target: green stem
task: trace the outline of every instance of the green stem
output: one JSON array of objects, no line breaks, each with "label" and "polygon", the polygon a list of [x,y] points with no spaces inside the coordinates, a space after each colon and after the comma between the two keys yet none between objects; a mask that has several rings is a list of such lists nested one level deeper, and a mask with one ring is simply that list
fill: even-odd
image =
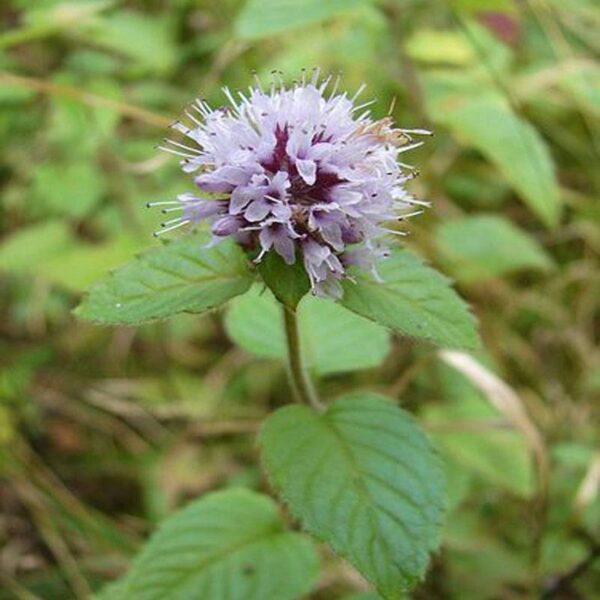
[{"label": "green stem", "polygon": [[298,325],[297,314],[295,310],[287,306],[283,307],[289,366],[289,373],[293,389],[300,402],[307,404],[320,411],[324,408],[321,403],[308,373],[303,363]]}]

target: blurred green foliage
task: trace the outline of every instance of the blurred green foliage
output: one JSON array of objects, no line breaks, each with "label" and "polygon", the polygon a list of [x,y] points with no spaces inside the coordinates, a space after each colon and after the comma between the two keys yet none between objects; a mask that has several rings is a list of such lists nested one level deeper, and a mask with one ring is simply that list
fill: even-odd
[{"label": "blurred green foliage", "polygon": [[[347,330],[363,327],[317,306],[305,309],[314,368],[327,397],[363,385],[386,392],[423,417],[447,464],[451,509],[442,549],[414,598],[482,599],[503,598],[596,598],[600,587],[600,411],[600,268],[600,169],[600,68],[597,62],[600,10],[592,0],[453,0],[445,3],[410,0],[7,0],[0,6],[0,504],[0,598],[85,598],[123,573],[142,538],[174,508],[208,490],[235,484],[265,490],[256,462],[254,439],[259,420],[290,397],[281,362],[281,335],[267,299],[250,295],[233,303],[227,315],[187,316],[139,328],[97,328],[77,322],[70,312],[90,283],[152,244],[157,219],[143,205],[192,189],[174,161],[153,151],[172,119],[197,95],[222,104],[221,86],[248,87],[254,69],[266,84],[273,68],[294,79],[303,67],[343,72],[343,85],[351,92],[365,81],[377,116],[391,113],[401,126],[434,128],[436,137],[409,157],[422,173],[412,189],[433,201],[433,209],[411,222],[410,247],[453,276],[479,319],[486,351],[475,356],[477,368],[459,369],[435,351],[372,329],[369,347],[359,347]],[[324,574],[310,597],[316,599],[370,597],[368,587],[333,555],[323,554]]]}]

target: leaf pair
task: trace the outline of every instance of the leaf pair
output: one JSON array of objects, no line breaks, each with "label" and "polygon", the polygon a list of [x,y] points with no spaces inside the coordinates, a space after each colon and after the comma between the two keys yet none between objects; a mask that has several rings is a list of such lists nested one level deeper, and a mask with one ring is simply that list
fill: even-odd
[{"label": "leaf pair", "polygon": [[[248,266],[248,261],[241,249],[228,240],[212,248],[205,248],[206,238],[200,234],[192,234],[141,255],[133,262],[119,269],[108,278],[94,286],[76,312],[82,318],[103,324],[137,325],[154,320],[167,318],[182,312],[201,313],[216,307],[248,290],[255,276]],[[355,313],[404,335],[447,346],[471,348],[478,344],[475,322],[467,307],[452,289],[447,279],[406,250],[398,250],[378,265],[382,281],[377,281],[369,274],[358,272],[352,273],[354,280],[344,280],[344,295],[340,303]],[[279,299],[296,305],[307,290],[294,284],[298,269],[280,269],[270,261],[261,270],[261,275]]]},{"label": "leaf pair", "polygon": [[[276,412],[266,422],[259,438],[265,468],[272,482],[306,530],[348,559],[376,588],[384,599],[397,600],[424,575],[430,552],[438,546],[441,519],[444,511],[442,470],[430,444],[411,417],[387,399],[375,394],[354,394],[338,399],[321,415],[302,405],[288,406]],[[271,500],[252,491],[230,490],[207,495],[167,520],[146,546],[113,597],[122,600],[148,600],[201,598],[241,600],[295,599],[310,591],[318,571],[318,559],[313,545],[304,536],[286,530]]]},{"label": "leaf pair", "polygon": [[447,127],[463,145],[474,147],[493,163],[533,212],[547,227],[557,227],[562,211],[562,203],[554,165],[548,147],[540,133],[529,123],[514,112],[504,96],[472,74],[439,71],[425,76],[424,81],[429,112],[435,122]]}]

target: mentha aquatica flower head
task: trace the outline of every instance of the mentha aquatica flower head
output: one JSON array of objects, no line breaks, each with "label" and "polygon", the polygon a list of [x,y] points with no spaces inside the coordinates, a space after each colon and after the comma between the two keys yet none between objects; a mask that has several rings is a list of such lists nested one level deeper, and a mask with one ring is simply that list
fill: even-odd
[{"label": "mentha aquatica flower head", "polygon": [[417,214],[426,203],[415,199],[404,189],[404,184],[415,176],[415,170],[399,161],[399,155],[422,144],[410,136],[430,132],[395,128],[390,117],[374,121],[368,108],[371,102],[356,104],[364,86],[352,97],[338,91],[339,78],[327,77],[320,82],[318,69],[310,77],[287,87],[278,79],[265,91],[259,82],[245,94],[224,89],[229,102],[227,106],[213,109],[203,100],[196,100],[186,112],[186,123],[178,121],[171,126],[189,139],[183,141],[166,140],[162,149],[181,156],[183,171],[193,174],[199,192],[182,194],[174,202],[154,203],[172,205],[163,212],[180,211],[180,216],[166,222],[159,234],[189,223],[208,221],[215,241],[230,236],[248,250],[255,250],[257,263],[269,252],[276,252],[289,264],[302,260],[314,293],[322,296],[341,297],[341,282],[351,264],[375,273],[376,262],[386,254],[385,237],[392,233],[401,233],[392,228],[393,222]]}]

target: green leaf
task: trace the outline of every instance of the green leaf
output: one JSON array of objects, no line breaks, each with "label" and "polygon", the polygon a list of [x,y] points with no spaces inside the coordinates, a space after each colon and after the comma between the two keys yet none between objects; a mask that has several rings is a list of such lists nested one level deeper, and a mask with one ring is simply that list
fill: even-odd
[{"label": "green leaf", "polygon": [[0,271],[20,273],[19,272],[35,271],[40,262],[46,260],[50,257],[58,256],[71,249],[76,247],[76,241],[67,223],[62,220],[50,220],[15,231],[4,239],[0,245]]},{"label": "green leaf", "polygon": [[[300,73],[302,68],[312,65],[319,65],[324,73],[344,71],[343,84],[345,90],[355,90],[365,82],[369,81],[369,89],[375,90],[385,86],[386,76],[383,72],[377,72],[372,69],[373,62],[379,59],[381,51],[381,41],[389,34],[389,23],[374,2],[365,2],[330,25],[303,28],[301,35],[292,35],[278,36],[278,53],[272,53],[268,60],[260,65],[259,72],[261,79],[268,80],[273,69],[281,70],[290,76]],[[360,56],[361,60],[356,62],[356,56]]]},{"label": "green leaf", "polygon": [[325,20],[337,15],[347,13],[362,6],[364,0],[329,0],[325,3],[321,0],[248,0],[238,16],[236,23],[236,30],[239,37],[247,39],[258,39]]},{"label": "green leaf", "polygon": [[510,0],[449,0],[452,7],[458,10],[470,12],[489,11],[498,11],[504,13],[508,12],[512,14],[515,10],[514,3]]},{"label": "green leaf", "polygon": [[492,598],[497,594],[497,590],[525,586],[530,578],[530,569],[528,558],[522,548],[510,543],[497,534],[498,517],[490,515],[483,510],[475,510],[471,507],[465,510],[457,512],[449,519],[444,534],[447,547],[451,549],[445,557],[444,565],[448,567],[449,589],[461,591],[453,597],[463,600],[477,600]]},{"label": "green leaf", "polygon": [[[298,310],[299,327],[303,353],[307,367],[321,375],[374,367],[382,362],[389,350],[390,341],[388,332],[383,328],[349,311],[329,300],[307,295],[300,304]],[[281,305],[274,298],[270,292],[257,285],[246,294],[233,300],[228,310],[225,322],[226,329],[231,338],[247,351],[262,357],[287,359],[287,350]]]},{"label": "green leaf", "polygon": [[441,63],[461,66],[473,64],[477,59],[477,54],[472,46],[460,31],[447,31],[436,29],[417,28],[406,42],[406,51],[412,59],[426,63]]},{"label": "green leaf", "polygon": [[123,579],[119,579],[104,586],[92,597],[92,600],[124,600],[125,596],[124,596],[126,589],[127,580]]},{"label": "green leaf", "polygon": [[209,249],[205,247],[207,236],[200,234],[191,234],[145,253],[93,286],[76,311],[80,318],[104,324],[124,324],[135,325],[172,316],[182,312],[200,313],[219,306],[231,298],[246,291],[253,281],[244,253],[232,242],[227,241]]},{"label": "green leaf", "polygon": [[0,452],[3,447],[9,446],[14,440],[16,432],[16,423],[14,422],[13,413],[8,406],[0,405]]},{"label": "green leaf", "polygon": [[576,71],[565,70],[560,85],[568,94],[574,97],[585,110],[591,113],[591,117],[600,115],[600,67],[597,63],[591,62],[589,63],[583,63]]},{"label": "green leaf", "polygon": [[435,229],[435,238],[445,260],[458,279],[465,281],[473,281],[506,274],[523,269],[549,270],[553,263],[541,246],[535,240],[504,217],[492,215],[481,215],[443,223]]},{"label": "green leaf", "polygon": [[82,291],[104,274],[109,267],[119,265],[141,247],[141,239],[128,234],[122,234],[101,243],[93,244],[78,239],[64,220],[49,220],[14,232],[0,244],[0,271],[33,275],[74,291]]},{"label": "green leaf", "polygon": [[[498,427],[494,424],[503,416],[486,401],[480,393],[463,375],[447,366],[438,367],[439,380],[436,385],[441,388],[444,399],[443,404],[429,406],[423,414],[433,431],[432,435],[444,457],[461,466],[467,473],[476,475],[495,486],[499,486],[524,498],[530,498],[535,491],[535,473],[531,454],[527,443],[522,434],[508,427]],[[479,427],[469,427],[469,423],[474,424],[480,423]]]},{"label": "green leaf", "polygon": [[93,244],[80,242],[58,255],[45,257],[37,266],[37,272],[51,282],[77,292],[82,292],[104,275],[108,269],[117,267],[146,245],[147,241],[128,234],[121,234],[110,240],[106,240],[99,244]]},{"label": "green leaf", "polygon": [[353,273],[356,283],[347,279],[343,284],[344,294],[341,303],[350,310],[390,328],[405,336],[424,339],[439,345],[471,348],[476,347],[479,343],[475,320],[468,308],[451,287],[448,279],[435,270],[425,265],[421,259],[404,250],[394,250],[390,257],[381,261],[378,265],[378,271],[383,281],[379,283],[369,274],[359,272]]},{"label": "green leaf", "polygon": [[163,16],[147,14],[137,11],[121,9],[97,21],[96,26],[86,34],[95,43],[124,55],[138,63],[141,67],[159,72],[168,71],[177,62],[177,50],[174,31],[174,20],[168,15]]},{"label": "green leaf", "polygon": [[296,260],[294,264],[290,265],[286,264],[282,257],[274,251],[270,251],[266,255],[264,259],[259,263],[258,268],[264,282],[268,286],[279,301],[288,306],[295,309],[300,301],[310,290],[310,282],[301,260]]},{"label": "green leaf", "polygon": [[348,595],[343,597],[342,600],[380,600],[381,597],[375,592],[360,592],[356,593],[352,593]]},{"label": "green leaf", "polygon": [[[113,107],[85,105],[80,99],[67,96],[53,95],[50,99],[50,118],[47,133],[48,138],[60,151],[63,160],[46,163],[49,173],[44,173],[47,185],[62,185],[59,180],[61,169],[65,171],[75,191],[72,196],[58,197],[54,203],[59,209],[67,207],[75,210],[80,202],[77,196],[80,193],[89,194],[105,191],[107,179],[106,175],[100,171],[100,164],[96,154],[102,145],[114,142],[116,138],[114,130],[122,116]],[[81,77],[69,71],[62,71],[52,75],[52,83],[77,88],[85,87],[86,91],[118,102],[122,98],[123,90],[116,82],[96,76],[93,80],[84,84]],[[40,193],[53,193],[45,189],[43,179],[40,183],[37,171],[33,181]],[[90,182],[95,187],[91,190],[85,190],[86,168],[93,172],[90,176]],[[120,142],[127,143],[127,138]],[[122,144],[117,144],[118,149]]]},{"label": "green leaf", "polygon": [[90,212],[98,203],[105,192],[105,180],[103,174],[92,163],[83,161],[63,164],[58,163],[41,165],[35,170],[34,179],[34,193],[41,203],[49,208],[54,213],[81,218]]},{"label": "green leaf", "polygon": [[264,600],[271,597],[280,600],[292,600],[309,593],[318,573],[318,556],[312,543],[302,534],[286,531],[276,505],[269,498],[249,490],[231,489],[210,494],[192,503],[168,519],[152,537],[134,563],[119,600],[185,600],[194,598],[216,600]]},{"label": "green leaf", "polygon": [[292,511],[310,533],[330,544],[334,550],[346,558],[377,587],[378,592],[386,599],[396,600],[425,574],[430,552],[439,544],[439,532],[444,510],[443,476],[441,466],[428,440],[409,415],[384,397],[376,394],[354,394],[338,399],[321,415],[304,406],[295,405],[280,409],[267,420],[260,435],[263,460],[269,477]]},{"label": "green leaf", "polygon": [[[548,226],[555,226],[559,221],[561,214],[561,200],[553,162],[545,141],[533,126],[515,114],[506,100],[496,92],[477,90],[474,82],[467,82],[454,86],[449,78],[425,77],[430,112],[435,121],[449,128],[458,140],[477,149],[496,166],[533,212]],[[460,78],[455,78],[455,83],[459,82]]]},{"label": "green leaf", "polygon": [[114,1],[94,0],[88,0],[84,2],[64,1],[32,3],[24,2],[19,8],[25,9],[19,19],[24,24],[20,27],[10,28],[0,35],[0,49],[5,49],[17,44],[34,41],[66,30],[70,33],[80,28],[84,27],[100,13],[113,5]]}]

